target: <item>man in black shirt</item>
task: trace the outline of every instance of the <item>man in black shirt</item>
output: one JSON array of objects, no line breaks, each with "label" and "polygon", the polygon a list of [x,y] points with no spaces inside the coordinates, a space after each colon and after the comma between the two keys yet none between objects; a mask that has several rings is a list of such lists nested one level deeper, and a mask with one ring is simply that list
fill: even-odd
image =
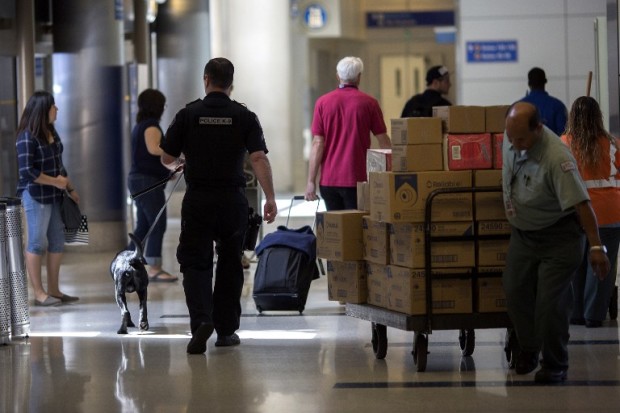
[{"label": "man in black shirt", "polygon": [[[180,165],[184,156],[184,169],[187,188],[182,204],[180,241],[177,251],[189,315],[192,336],[186,351],[192,355],[206,352],[206,342],[215,329],[218,336],[215,346],[229,346],[241,344],[235,331],[239,328],[241,312],[240,298],[244,281],[243,267],[240,258],[244,236],[248,222],[248,203],[244,189],[246,180],[243,172],[244,158],[247,151],[254,172],[265,194],[264,220],[269,223],[273,222],[277,213],[271,170],[262,128],[256,115],[244,106],[230,99],[234,72],[233,64],[225,58],[213,58],[206,64],[203,75],[206,97],[188,104],[177,113],[160,145],[163,150],[162,163],[170,169]],[[213,287],[213,241],[216,245],[217,262]]]},{"label": "man in black shirt", "polygon": [[432,108],[435,106],[452,106],[451,102],[446,99],[442,96],[448,93],[451,86],[449,71],[445,66],[433,66],[427,71],[426,78],[427,88],[423,93],[415,95],[407,101],[401,114],[401,118],[408,117],[432,117]]}]

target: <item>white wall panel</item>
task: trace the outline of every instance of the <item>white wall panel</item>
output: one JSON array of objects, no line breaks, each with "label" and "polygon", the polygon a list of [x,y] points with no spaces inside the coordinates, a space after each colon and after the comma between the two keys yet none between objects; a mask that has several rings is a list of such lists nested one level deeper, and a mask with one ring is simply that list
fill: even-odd
[{"label": "white wall panel", "polygon": [[567,14],[596,14],[605,15],[606,11],[606,6],[605,2],[585,0],[566,0],[567,4]]},{"label": "white wall panel", "polygon": [[568,75],[571,76],[587,73],[588,70],[594,70],[595,64],[595,52],[594,17],[569,17],[568,20],[567,46],[570,51],[569,58],[569,66]]},{"label": "white wall panel", "polygon": [[[594,35],[593,22],[595,17],[606,15],[606,0],[525,0],[519,1],[497,0],[493,1],[475,0],[459,0],[457,17],[458,39],[456,56],[458,79],[454,82],[457,89],[457,102],[469,104],[495,104],[504,100],[516,100],[527,92],[527,73],[534,65],[545,69],[548,78],[547,91],[569,106],[576,97],[584,94],[588,71],[594,71],[595,65]],[[469,41],[498,41],[515,39],[518,43],[518,60],[514,62],[489,63],[467,62],[465,44]],[[477,87],[482,80],[493,87],[483,88]]]},{"label": "white wall panel", "polygon": [[513,80],[468,81],[463,84],[463,93],[468,99],[457,103],[467,105],[480,105],[484,106],[491,105],[500,105],[511,104],[525,95],[527,87],[522,80],[511,79]]},{"label": "white wall panel", "polygon": [[[465,78],[471,77],[475,78],[486,77],[492,68],[497,68],[497,77],[525,76],[524,67],[533,66],[541,66],[547,71],[549,76],[565,75],[565,51],[564,46],[565,31],[563,19],[539,18],[529,20],[513,19],[506,19],[491,21],[463,22],[461,27],[460,48],[462,55],[456,57],[464,64],[460,71]],[[518,40],[518,62],[498,63],[467,63],[465,46],[467,41],[484,41],[487,40]]]},{"label": "white wall panel", "polygon": [[[532,16],[555,15],[559,13],[564,13],[564,4],[565,0],[512,0],[460,0],[460,11],[462,19],[473,18],[477,19],[490,17],[523,16],[534,17]],[[584,2],[590,2],[587,0],[581,0]]]}]

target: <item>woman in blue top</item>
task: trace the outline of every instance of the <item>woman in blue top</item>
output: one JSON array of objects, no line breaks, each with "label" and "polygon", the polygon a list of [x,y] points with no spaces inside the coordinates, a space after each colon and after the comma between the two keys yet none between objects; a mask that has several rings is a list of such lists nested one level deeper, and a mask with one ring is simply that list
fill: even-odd
[{"label": "woman in blue top", "polygon": [[[59,288],[59,273],[64,247],[64,225],[60,213],[63,191],[68,191],[71,197],[79,204],[79,196],[68,177],[62,161],[63,146],[53,124],[57,117],[58,110],[52,95],[45,91],[37,91],[30,97],[22,114],[17,132],[16,149],[18,161],[19,180],[17,187],[17,196],[21,197],[26,217],[28,239],[25,254],[25,263],[33,289],[36,306],[49,306],[78,300],[78,298],[63,294]],[[41,274],[42,257],[47,251],[47,293],[43,287]]]},{"label": "woman in blue top", "polygon": [[[131,141],[132,155],[132,163],[128,178],[128,188],[131,193],[136,193],[147,188],[168,176],[169,172],[160,162],[160,157],[163,152],[159,146],[163,134],[159,122],[165,108],[166,97],[159,91],[154,89],[145,89],[138,97],[138,112],[136,118],[136,124],[132,131]],[[147,263],[147,270],[151,282],[172,282],[177,281],[178,277],[172,275],[162,269],[162,246],[163,238],[166,228],[167,215],[165,209],[155,224],[156,217],[165,204],[164,186],[162,185],[136,198],[137,219],[133,234],[143,241],[152,225],[153,229],[146,242],[145,249],[145,259]]]}]

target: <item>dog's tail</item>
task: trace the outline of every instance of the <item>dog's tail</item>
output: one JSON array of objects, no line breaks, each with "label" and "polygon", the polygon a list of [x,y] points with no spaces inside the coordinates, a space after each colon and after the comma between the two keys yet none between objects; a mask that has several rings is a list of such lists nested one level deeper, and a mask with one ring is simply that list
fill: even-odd
[{"label": "dog's tail", "polygon": [[142,259],[143,257],[143,246],[141,241],[132,233],[128,233],[129,237],[134,245],[135,247],[135,252],[134,257]]}]

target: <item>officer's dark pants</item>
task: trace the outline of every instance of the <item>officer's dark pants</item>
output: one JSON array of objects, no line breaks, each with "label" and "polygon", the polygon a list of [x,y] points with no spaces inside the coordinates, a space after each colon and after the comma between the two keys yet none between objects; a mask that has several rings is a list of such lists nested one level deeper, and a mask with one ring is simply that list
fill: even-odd
[{"label": "officer's dark pants", "polygon": [[[241,312],[240,298],[244,281],[243,269],[240,257],[244,235],[247,227],[248,213],[248,201],[241,189],[219,190],[199,190],[189,187],[183,200],[180,242],[177,251],[177,256],[183,276],[183,285],[190,317],[190,325],[192,334],[202,322],[208,322],[213,324],[218,335],[230,335],[239,328]],[[213,242],[216,242],[217,261],[215,275],[215,285],[213,285]]]},{"label": "officer's dark pants", "polygon": [[568,368],[568,354],[569,324],[573,303],[571,280],[581,261],[585,244],[585,235],[575,219],[572,215],[543,230],[533,231],[522,231],[513,227],[507,255],[506,267],[502,277],[507,300],[507,310],[516,332],[522,350],[534,352],[541,350],[545,367],[556,370]]}]

